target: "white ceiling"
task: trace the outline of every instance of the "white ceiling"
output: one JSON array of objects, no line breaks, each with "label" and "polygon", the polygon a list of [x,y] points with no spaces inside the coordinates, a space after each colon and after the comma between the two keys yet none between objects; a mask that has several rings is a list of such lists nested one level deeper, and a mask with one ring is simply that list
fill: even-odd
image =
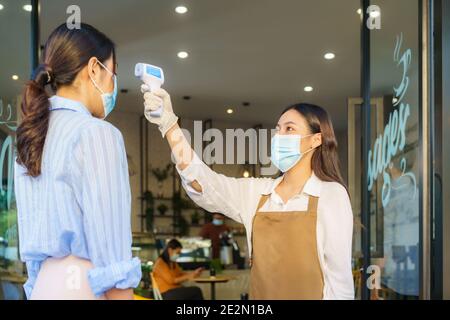
[{"label": "white ceiling", "polygon": [[[65,21],[67,5],[78,4],[82,12],[82,21],[92,24],[112,38],[117,43],[119,68],[118,72],[120,88],[130,89],[127,94],[119,94],[119,110],[142,113],[142,99],[138,91],[139,81],[132,76],[135,62],[147,62],[161,66],[165,70],[166,82],[165,88],[171,93],[175,109],[180,116],[196,119],[218,119],[235,120],[256,124],[261,123],[273,125],[282,109],[291,103],[305,101],[322,105],[331,113],[337,127],[343,129],[346,125],[346,97],[359,96],[360,70],[360,17],[356,12],[360,4],[359,0],[154,0],[148,1],[140,0],[41,0],[41,20],[42,44],[56,26]],[[0,37],[6,45],[0,52],[0,96],[19,92],[21,83],[11,81],[11,74],[18,73],[24,80],[29,72],[29,26],[27,13],[21,9],[26,0],[0,0],[6,6],[0,13]],[[177,15],[173,9],[181,3],[190,9],[186,15]],[[189,51],[190,57],[181,61],[176,55],[180,50]],[[322,56],[329,51],[336,53],[336,59],[327,62]],[[387,42],[385,53],[390,55],[394,45],[395,38]],[[315,90],[311,93],[305,93],[302,88],[311,84]],[[236,110],[231,116],[224,111],[230,106]],[[242,107],[244,101],[251,102],[251,107]],[[182,100],[185,95],[193,96],[190,101]],[[11,29],[19,36],[10,37]]]}]

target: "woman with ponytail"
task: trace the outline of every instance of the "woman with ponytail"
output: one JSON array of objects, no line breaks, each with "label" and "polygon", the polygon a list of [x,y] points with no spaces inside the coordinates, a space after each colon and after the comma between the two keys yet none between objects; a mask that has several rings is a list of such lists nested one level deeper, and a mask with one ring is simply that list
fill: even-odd
[{"label": "woman with ponytail", "polygon": [[[167,139],[177,163],[177,167],[187,193],[198,205],[211,212],[219,212],[245,225],[251,264],[250,283],[250,299],[354,299],[354,292],[351,261],[352,247],[353,217],[348,193],[340,173],[337,152],[337,143],[329,116],[323,108],[310,104],[296,104],[286,109],[279,118],[272,144],[271,161],[283,174],[278,179],[262,178],[231,178],[215,173],[194,153],[179,127],[172,106],[169,94],[163,88],[150,92],[148,86],[142,85],[145,102],[145,115],[150,122],[158,125],[161,132]],[[164,108],[160,117],[154,117],[152,111],[157,110],[162,104]]]},{"label": "woman with ponytail", "polygon": [[108,37],[90,25],[82,24],[80,29],[69,30],[63,23],[50,36],[43,51],[42,62],[33,73],[32,78],[25,86],[22,103],[22,120],[17,131],[17,159],[15,169],[15,189],[18,212],[20,255],[27,267],[28,279],[24,286],[27,299],[133,299],[132,288],[139,284],[141,276],[140,260],[131,256],[130,193],[127,160],[122,136],[118,130],[103,119],[114,109],[117,93],[116,60],[114,44]]}]

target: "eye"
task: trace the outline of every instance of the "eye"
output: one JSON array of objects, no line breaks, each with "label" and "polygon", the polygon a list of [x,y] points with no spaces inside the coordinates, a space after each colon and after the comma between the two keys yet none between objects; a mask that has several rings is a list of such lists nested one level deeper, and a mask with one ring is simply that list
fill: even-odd
[{"label": "eye", "polygon": [[289,132],[294,130],[295,129],[289,126],[285,129]]}]

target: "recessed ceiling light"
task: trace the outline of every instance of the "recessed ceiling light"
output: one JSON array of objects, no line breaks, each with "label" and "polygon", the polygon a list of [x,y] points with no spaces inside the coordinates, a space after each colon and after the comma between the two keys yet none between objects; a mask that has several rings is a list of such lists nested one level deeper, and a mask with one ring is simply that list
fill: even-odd
[{"label": "recessed ceiling light", "polygon": [[187,52],[183,51],[179,52],[178,52],[177,56],[181,59],[186,59],[189,55]]},{"label": "recessed ceiling light", "polygon": [[17,75],[13,75],[12,78],[14,80],[18,80],[19,78],[19,76]]},{"label": "recessed ceiling light", "polygon": [[233,114],[234,112],[235,111],[231,108],[227,109],[227,111],[228,114]]},{"label": "recessed ceiling light", "polygon": [[306,86],[305,88],[304,86],[304,91],[307,92],[312,92],[313,91],[313,87],[311,86]]},{"label": "recessed ceiling light", "polygon": [[328,54],[327,52],[324,56],[325,59],[330,60],[334,59],[335,58],[335,54],[330,52]]},{"label": "recessed ceiling light", "polygon": [[357,14],[361,15],[362,13],[362,9],[360,8],[358,9],[357,10]]},{"label": "recessed ceiling light", "polygon": [[29,5],[25,5],[23,6],[23,10],[28,11],[26,12],[31,12],[32,10],[32,5],[28,4]]},{"label": "recessed ceiling light", "polygon": [[3,10],[4,8],[4,7],[1,3],[0,5],[0,10]]},{"label": "recessed ceiling light", "polygon": [[175,9],[176,13],[180,14],[184,14],[188,11],[187,7],[183,6],[177,6]]}]

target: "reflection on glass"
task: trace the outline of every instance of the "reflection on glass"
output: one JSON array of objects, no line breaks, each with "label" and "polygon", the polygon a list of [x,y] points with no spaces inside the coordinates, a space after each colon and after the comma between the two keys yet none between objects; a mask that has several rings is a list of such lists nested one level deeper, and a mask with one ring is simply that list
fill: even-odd
[{"label": "reflection on glass", "polygon": [[371,96],[380,98],[383,102],[376,112],[373,120],[371,149],[369,152],[368,189],[371,193],[371,263],[380,270],[380,288],[372,289],[371,295],[372,299],[417,299],[419,295],[419,191],[417,181],[419,170],[418,156],[419,126],[419,71],[418,2],[409,0],[389,1],[376,1],[381,10],[381,29],[371,31],[371,66],[372,70],[371,81]]},{"label": "reflection on glass", "polygon": [[396,292],[402,295],[409,296],[419,296],[419,284],[418,280],[419,274],[418,248],[419,242],[418,232],[419,214],[418,190],[414,180],[409,176],[405,175],[396,166],[392,166],[390,173],[392,181],[391,190],[391,200],[385,208],[384,221],[384,255],[386,260],[382,277],[382,283]]},{"label": "reflection on glass", "polygon": [[14,197],[13,166],[15,158],[15,133],[17,125],[17,112],[21,100],[20,96],[25,79],[29,78],[30,69],[29,65],[30,13],[21,8],[27,3],[13,0],[2,0],[3,10],[0,10],[0,35],[2,42],[0,49],[0,179],[1,183],[0,192],[0,299],[16,300],[24,298],[22,286],[25,280],[23,265],[19,258],[19,249],[16,206]]}]

